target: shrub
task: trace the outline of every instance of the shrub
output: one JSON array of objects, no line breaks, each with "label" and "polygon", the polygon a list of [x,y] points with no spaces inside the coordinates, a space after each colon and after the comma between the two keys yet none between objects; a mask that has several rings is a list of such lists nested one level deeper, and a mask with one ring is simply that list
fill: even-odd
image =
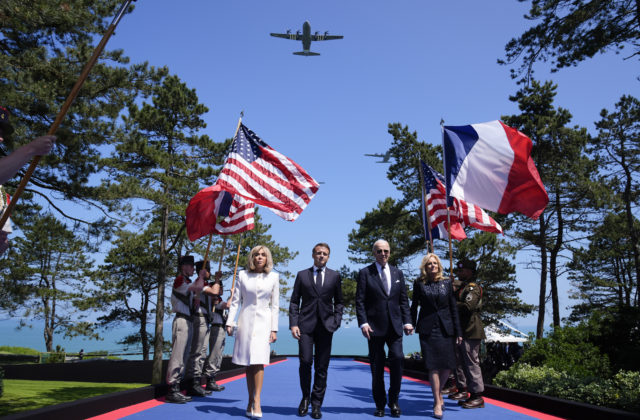
[{"label": "shrub", "polygon": [[0,367],[0,397],[4,396],[3,395],[3,387],[4,371],[2,367]]},{"label": "shrub", "polygon": [[525,363],[517,363],[508,370],[499,372],[494,379],[494,384],[503,387],[541,394],[601,406],[635,412],[640,411],[640,372],[630,371],[620,371],[611,378],[581,377],[557,370],[548,366],[532,366]]},{"label": "shrub", "polygon": [[585,325],[580,325],[573,327],[557,327],[546,337],[534,341],[532,345],[528,347],[519,361],[534,366],[544,366],[552,368],[558,371],[567,372],[574,376],[583,377],[595,376],[600,377],[607,377],[611,374],[611,370],[608,356],[602,353],[599,348],[590,341],[590,329]]}]

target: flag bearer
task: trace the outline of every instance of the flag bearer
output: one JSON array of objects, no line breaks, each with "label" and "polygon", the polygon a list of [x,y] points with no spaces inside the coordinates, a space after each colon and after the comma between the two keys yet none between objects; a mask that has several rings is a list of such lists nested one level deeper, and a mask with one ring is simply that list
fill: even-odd
[{"label": "flag bearer", "polygon": [[172,350],[167,369],[166,381],[169,387],[169,392],[165,401],[172,403],[184,403],[192,398],[184,396],[180,393],[180,382],[184,374],[184,363],[185,355],[189,353],[192,336],[193,295],[200,292],[204,285],[204,272],[200,273],[196,282],[192,283],[190,278],[194,273],[194,256],[184,256],[179,259],[180,272],[174,281],[171,299],[172,306],[175,316],[172,326]]}]

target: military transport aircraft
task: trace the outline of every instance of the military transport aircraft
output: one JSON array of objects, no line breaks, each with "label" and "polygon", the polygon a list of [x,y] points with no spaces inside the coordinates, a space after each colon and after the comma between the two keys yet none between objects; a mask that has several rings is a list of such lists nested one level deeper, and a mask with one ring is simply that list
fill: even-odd
[{"label": "military transport aircraft", "polygon": [[343,35],[329,35],[327,31],[320,35],[319,32],[315,32],[315,34],[311,35],[311,27],[309,22],[305,21],[302,28],[302,34],[298,30],[294,35],[289,29],[285,34],[275,33],[270,33],[271,36],[293,40],[302,41],[303,51],[297,52],[293,52],[294,55],[313,56],[321,55],[319,53],[311,52],[310,47],[312,41],[319,41],[339,39],[343,39]]},{"label": "military transport aircraft", "polygon": [[366,156],[382,158],[382,160],[380,161],[376,161],[376,163],[389,163],[389,160],[391,156],[391,152],[389,151],[388,151],[384,154],[376,154],[378,153],[370,154],[364,154],[364,156]]}]

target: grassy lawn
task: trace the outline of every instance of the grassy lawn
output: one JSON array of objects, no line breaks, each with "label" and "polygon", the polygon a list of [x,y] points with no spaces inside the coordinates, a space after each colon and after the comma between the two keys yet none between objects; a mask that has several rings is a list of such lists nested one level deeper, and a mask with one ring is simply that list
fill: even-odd
[{"label": "grassy lawn", "polygon": [[0,417],[19,412],[76,400],[124,390],[148,386],[148,384],[134,383],[103,383],[81,382],[19,380],[15,379],[4,379],[4,394],[0,399]]}]

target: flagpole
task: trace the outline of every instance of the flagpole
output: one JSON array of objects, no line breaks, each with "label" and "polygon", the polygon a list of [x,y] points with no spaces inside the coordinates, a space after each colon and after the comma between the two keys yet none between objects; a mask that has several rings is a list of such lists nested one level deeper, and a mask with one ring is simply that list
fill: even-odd
[{"label": "flagpole", "polygon": [[227,239],[227,238],[225,235],[223,242],[222,247],[219,264],[218,271],[220,272],[222,267],[223,259],[225,251]]},{"label": "flagpole", "polygon": [[452,247],[452,242],[451,229],[450,214],[450,210],[448,206],[447,207],[447,213],[448,235],[449,248],[450,270],[450,276],[452,280],[453,278],[453,268]]},{"label": "flagpole", "polygon": [[233,298],[233,295],[235,291],[235,287],[236,277],[239,260],[239,255],[242,242],[244,238],[244,234],[243,234],[238,244],[237,253],[235,264],[233,277],[232,282],[232,287],[231,298]]},{"label": "flagpole", "polygon": [[434,253],[433,245],[433,241],[431,229],[432,229],[429,212],[428,206],[425,200],[426,199],[425,194],[425,187],[424,178],[422,170],[422,162],[418,154],[418,164],[419,166],[418,171],[420,176],[421,186],[421,202],[424,215],[425,213],[426,218],[428,234],[428,241],[427,252],[429,252],[429,248],[431,248],[431,253]]},{"label": "flagpole", "polygon": [[[93,54],[85,66],[82,72],[62,106],[47,134],[52,136],[56,132],[71,105],[77,96],[78,93],[103,50],[129,5],[133,0],[126,0],[108,28],[102,39],[94,51]],[[42,156],[34,156],[30,165],[13,195],[11,201],[0,218],[0,226],[4,226],[35,170]]]},{"label": "flagpole", "polygon": [[445,197],[447,208],[447,224],[449,248],[450,270],[450,276],[453,280],[453,267],[452,244],[451,228],[450,215],[450,211],[448,203],[448,197],[446,193],[448,180],[446,176],[446,160],[444,154],[444,120],[445,119],[441,118],[440,123],[442,136],[443,148],[443,153],[442,157],[443,167],[445,175]]}]

